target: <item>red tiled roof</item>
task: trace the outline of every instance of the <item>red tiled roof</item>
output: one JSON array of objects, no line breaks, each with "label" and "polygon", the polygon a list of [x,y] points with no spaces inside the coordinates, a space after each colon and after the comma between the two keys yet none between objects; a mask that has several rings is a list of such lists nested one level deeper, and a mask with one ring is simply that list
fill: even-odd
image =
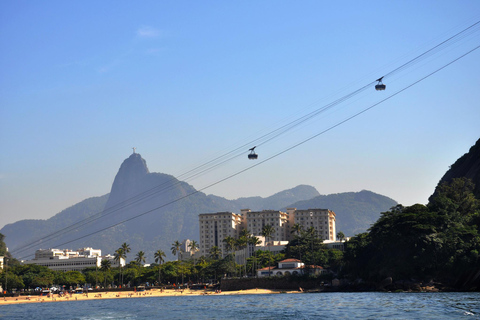
[{"label": "red tiled roof", "polygon": [[269,269],[272,270],[277,269],[273,267],[264,267],[266,268],[257,269],[257,271],[268,271]]},{"label": "red tiled roof", "polygon": [[301,262],[301,260],[290,258],[291,259],[286,259],[279,262],[279,263],[290,262]]}]

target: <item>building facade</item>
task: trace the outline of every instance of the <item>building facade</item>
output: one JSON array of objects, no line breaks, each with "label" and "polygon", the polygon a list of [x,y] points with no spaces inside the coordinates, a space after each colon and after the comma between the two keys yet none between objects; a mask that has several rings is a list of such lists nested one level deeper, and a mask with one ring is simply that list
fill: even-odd
[{"label": "building facade", "polygon": [[227,248],[223,240],[229,237],[237,238],[242,227],[243,221],[244,220],[242,215],[229,212],[218,212],[220,213],[202,214],[199,215],[200,248],[199,255],[208,256],[212,247],[217,246],[221,251],[224,257],[228,252]]},{"label": "building facade", "polygon": [[[200,250],[199,255],[208,256],[212,247],[217,246],[222,251],[222,257],[225,257],[229,253],[223,240],[229,236],[237,239],[242,229],[247,229],[251,234],[263,240],[262,246],[265,246],[264,240],[269,247],[273,247],[276,245],[281,247],[285,245],[285,241],[289,241],[295,236],[292,232],[293,225],[297,224],[305,230],[313,227],[316,231],[319,237],[324,240],[336,242],[336,216],[333,211],[326,209],[316,209],[298,210],[295,208],[288,208],[286,212],[272,210],[252,211],[249,209],[242,209],[240,214],[229,212],[223,212],[203,214],[199,215]],[[269,239],[262,238],[262,230],[265,225],[269,225],[273,227],[273,232]],[[237,254],[244,255],[244,259],[252,255],[256,248],[248,248]]]},{"label": "building facade", "polygon": [[252,234],[256,236],[262,235],[262,230],[265,225],[269,225],[272,226],[274,231],[270,239],[267,239],[267,241],[282,241],[287,240],[290,228],[288,214],[282,211],[266,210],[261,211],[253,212],[249,209],[245,209],[241,210],[241,215],[245,218],[245,222],[242,227],[246,228]]},{"label": "building facade", "polygon": [[[305,230],[306,230],[312,227],[316,230],[319,237],[324,240],[336,241],[336,216],[334,212],[330,210],[326,209],[316,209],[298,210],[295,208],[288,208],[287,211],[289,214],[290,226],[297,224],[301,226]],[[295,235],[289,233],[290,238]]]},{"label": "building facade", "polygon": [[111,255],[101,256],[101,249],[83,248],[76,251],[74,251],[67,249],[40,249],[35,252],[35,259],[21,262],[24,264],[34,264],[48,267],[49,269],[57,271],[81,271],[86,268],[93,267],[101,267],[101,261],[105,259],[110,261],[112,267],[125,266],[125,261],[122,257],[120,261],[116,261],[114,256]]}]

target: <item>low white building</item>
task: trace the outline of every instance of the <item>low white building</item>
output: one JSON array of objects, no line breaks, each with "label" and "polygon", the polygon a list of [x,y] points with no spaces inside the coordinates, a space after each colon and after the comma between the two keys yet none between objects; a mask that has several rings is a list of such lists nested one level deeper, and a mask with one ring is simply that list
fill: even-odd
[{"label": "low white building", "polygon": [[265,237],[261,236],[256,237],[260,240],[259,245],[255,246],[248,244],[246,248],[235,251],[235,259],[236,263],[241,264],[246,264],[246,259],[254,255],[254,251],[255,252],[259,250],[268,251],[275,255],[281,253],[285,248],[287,244],[288,246],[289,241],[273,241],[265,242]]},{"label": "low white building", "polygon": [[350,237],[348,237],[341,241],[339,240],[336,241],[324,240],[323,243],[328,249],[335,249],[341,251],[345,251],[345,243],[350,240]]},{"label": "low white building", "polygon": [[22,261],[23,264],[32,264],[45,266],[52,270],[59,271],[81,271],[86,268],[93,267],[101,267],[101,261],[105,259],[110,261],[112,267],[125,266],[125,261],[122,257],[118,263],[112,255],[101,256],[101,249],[83,248],[76,251],[74,251],[67,249],[40,249],[35,252],[35,258],[27,261]]},{"label": "low white building", "polygon": [[295,259],[286,259],[279,262],[277,267],[267,267],[257,270],[258,277],[274,276],[297,275],[303,274],[307,272],[313,273],[317,275],[320,274],[328,273],[328,271],[324,269],[320,266],[305,266],[301,260]]}]

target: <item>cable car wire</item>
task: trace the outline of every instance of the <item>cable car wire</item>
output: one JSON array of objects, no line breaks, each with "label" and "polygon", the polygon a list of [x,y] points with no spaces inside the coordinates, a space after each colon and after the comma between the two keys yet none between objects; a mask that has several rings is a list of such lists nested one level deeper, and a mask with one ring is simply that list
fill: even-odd
[{"label": "cable car wire", "polygon": [[460,56],[439,68],[416,81],[385,98],[374,104],[337,123],[324,130],[285,149],[263,160],[237,172],[186,195],[144,212],[123,220],[119,222],[82,236],[62,243],[57,245],[60,246],[65,245],[93,235],[132,220],[143,216],[196,194],[232,178],[254,168],[279,156],[298,147],[327,132],[355,118],[403,92],[430,77],[471,53],[480,48],[480,46],[478,46]]},{"label": "cable car wire", "polygon": [[422,60],[435,52],[436,50],[441,48],[448,44],[449,45],[459,41],[465,37],[479,30],[473,29],[476,27],[480,27],[480,21],[478,21],[473,24],[452,36],[416,57],[384,75],[382,78],[386,78]]},{"label": "cable car wire", "polygon": [[[244,149],[253,144],[261,146],[297,127],[303,124],[309,120],[366,90],[370,88],[374,81],[330,103],[307,114],[244,144],[239,147],[182,174],[177,177],[173,177],[166,182],[123,201],[82,220],[78,221],[73,224],[34,241],[14,249],[12,252],[22,252],[29,249],[40,241],[49,241],[75,229],[79,228],[98,220],[127,207],[147,199],[162,192],[166,191],[184,182],[197,177],[209,172],[233,159],[244,155]],[[397,68],[386,74],[381,78],[390,76],[403,70],[445,48],[447,43],[451,41],[457,42],[476,31],[475,29],[480,25],[480,21],[478,21],[430,49]],[[185,177],[183,182],[178,179]]]},{"label": "cable car wire", "polygon": [[[97,220],[105,216],[146,199],[158,193],[169,189],[180,183],[179,178],[187,176],[186,180],[203,174],[212,170],[218,166],[223,164],[241,155],[237,154],[222,161],[217,162],[222,158],[242,149],[246,146],[251,144],[255,141],[263,141],[257,145],[263,145],[292,129],[302,124],[321,113],[341,103],[359,93],[369,88],[371,84],[369,84],[329,104],[287,124],[266,134],[255,140],[249,142],[236,149],[208,162],[177,177],[173,178],[161,185],[153,188],[104,210],[96,214],[65,228],[63,232],[55,232],[47,236],[40,239],[45,241],[53,237],[57,237],[77,228]],[[413,59],[385,75],[391,75],[403,69],[424,57],[438,48],[467,31],[480,24],[480,20],[472,25],[463,30]],[[176,179],[176,183],[167,188],[159,189],[161,187]],[[203,167],[207,168],[188,176],[187,175]],[[213,166],[206,167],[210,164]]]}]

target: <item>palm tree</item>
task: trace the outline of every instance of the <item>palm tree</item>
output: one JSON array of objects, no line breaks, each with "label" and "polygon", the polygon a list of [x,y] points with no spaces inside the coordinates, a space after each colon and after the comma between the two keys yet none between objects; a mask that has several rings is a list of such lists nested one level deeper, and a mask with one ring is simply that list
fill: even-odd
[{"label": "palm tree", "polygon": [[234,253],[236,245],[236,241],[233,237],[229,236],[227,236],[227,237],[223,239],[223,241],[225,244],[227,252],[231,252],[232,254],[232,263],[234,269],[234,262],[235,264],[234,257]]},{"label": "palm tree", "polygon": [[[265,238],[265,244],[267,244],[269,239],[271,239],[272,236],[275,231],[274,227],[268,224],[262,228],[262,232],[261,233]],[[268,266],[269,270],[269,277],[270,275],[270,261]]]},{"label": "palm tree", "polygon": [[100,268],[104,273],[104,288],[106,288],[107,274],[107,273],[111,268],[111,264],[110,260],[104,259],[101,262],[101,268]]},{"label": "palm tree", "polygon": [[195,254],[198,250],[198,242],[194,240],[191,240],[188,246],[189,250],[190,248],[190,253],[192,254],[194,261],[194,266],[193,270],[195,274],[195,279],[196,277],[196,261]]},{"label": "palm tree", "polygon": [[209,254],[210,258],[217,260],[218,260],[221,254],[221,249],[217,246],[212,246],[210,249]]},{"label": "palm tree", "polygon": [[273,233],[274,235],[275,229],[272,225],[266,224],[262,229],[261,235],[265,237],[265,244],[266,244],[271,240]]},{"label": "palm tree", "polygon": [[159,285],[161,285],[161,266],[164,261],[164,259],[166,256],[164,252],[160,249],[154,253],[154,256],[155,262],[159,264]]},{"label": "palm tree", "polygon": [[339,231],[336,236],[339,241],[343,241],[345,238],[345,234],[341,231]]},{"label": "palm tree", "polygon": [[236,246],[240,249],[241,249],[245,248],[248,242],[248,236],[240,236],[242,237],[238,237],[240,238],[236,240]]},{"label": "palm tree", "polygon": [[253,251],[254,257],[254,261],[253,272],[255,276],[257,276],[256,269],[256,254],[255,247],[261,243],[260,239],[258,237],[251,235],[248,239],[248,243],[254,247]]},{"label": "palm tree", "polygon": [[195,265],[195,254],[198,250],[199,249],[198,242],[194,240],[191,240],[188,246],[190,250],[190,253],[193,255],[194,259],[194,267]]},{"label": "palm tree", "polygon": [[224,244],[225,242],[227,252],[233,252],[236,246],[236,241],[233,237],[229,236],[225,237],[223,240]]},{"label": "palm tree", "polygon": [[136,256],[135,261],[139,263],[140,264],[145,263],[145,253],[143,251],[139,251]]},{"label": "palm tree", "polygon": [[124,255],[123,257],[126,261],[127,256],[127,252],[128,254],[131,250],[129,245],[125,242],[121,245],[121,250],[122,248]]},{"label": "palm tree", "polygon": [[244,228],[246,229],[242,229],[240,232],[239,236],[240,238],[244,237],[248,237],[250,235],[250,231],[249,233],[248,229]]},{"label": "palm tree", "polygon": [[[121,245],[121,248],[123,253],[122,257],[125,261],[126,264],[127,256],[127,252],[128,254],[131,250],[130,246],[125,242]],[[123,267],[121,267],[122,277],[122,287],[123,285],[123,273],[122,271]]]},{"label": "palm tree", "polygon": [[317,232],[317,231],[313,226],[311,227],[310,227],[306,230],[307,234],[311,235],[312,236],[316,236]]},{"label": "palm tree", "polygon": [[120,248],[116,250],[114,254],[114,261],[119,264],[120,270],[120,277],[119,282],[121,282],[122,287],[123,285],[122,270],[122,266],[121,261],[125,254],[122,248]]},{"label": "palm tree", "polygon": [[[177,253],[182,252],[180,251],[181,247],[181,243],[177,240],[172,244],[171,251],[174,256],[177,256],[177,260],[178,262],[178,258]],[[182,280],[183,278],[183,268],[179,268],[182,270]],[[179,266],[177,263],[177,272],[178,274],[178,270]],[[177,279],[176,277],[176,282],[178,283]]]},{"label": "palm tree", "polygon": [[[248,242],[248,238],[250,234],[248,230],[245,228],[246,229],[242,229],[236,242],[236,244],[239,249],[243,249],[247,248]],[[246,269],[246,253],[245,253],[243,261],[245,276],[247,272]]]},{"label": "palm tree", "polygon": [[[177,256],[177,253],[182,252],[180,251],[181,245],[181,243],[177,240],[172,244],[171,251],[174,256]],[[178,256],[177,259],[178,261]]]},{"label": "palm tree", "polygon": [[299,235],[300,233],[303,229],[303,228],[299,223],[295,223],[292,227],[292,229],[291,233],[296,233],[296,235]]}]

